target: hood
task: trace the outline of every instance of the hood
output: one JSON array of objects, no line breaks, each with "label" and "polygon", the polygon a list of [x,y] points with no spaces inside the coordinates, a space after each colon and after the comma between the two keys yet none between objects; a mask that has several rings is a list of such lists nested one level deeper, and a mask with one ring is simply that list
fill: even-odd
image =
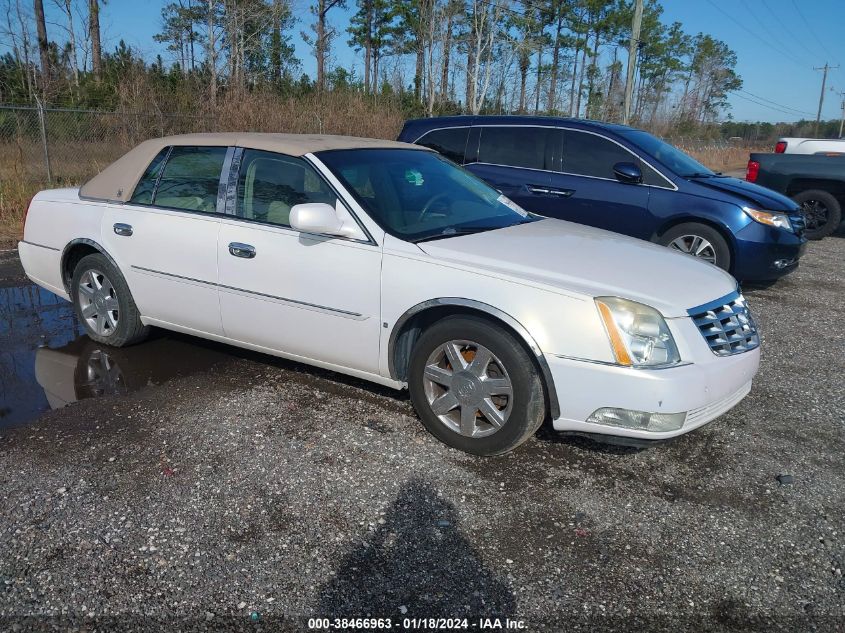
[{"label": "hood", "polygon": [[709,177],[707,178],[691,178],[695,183],[711,189],[741,197],[762,210],[783,211],[793,211],[798,209],[798,205],[787,197],[767,188],[732,177]]},{"label": "hood", "polygon": [[558,290],[590,296],[615,296],[630,299],[656,308],[666,317],[685,317],[689,308],[696,307],[722,297],[736,290],[737,282],[732,276],[712,265],[667,248],[615,233],[555,219],[546,219],[486,232],[420,243],[419,247],[429,255],[443,261],[476,268]]}]

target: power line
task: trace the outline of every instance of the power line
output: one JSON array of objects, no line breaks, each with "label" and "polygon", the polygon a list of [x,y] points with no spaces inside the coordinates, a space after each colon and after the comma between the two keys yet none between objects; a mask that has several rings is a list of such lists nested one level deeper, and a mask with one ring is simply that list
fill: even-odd
[{"label": "power line", "polygon": [[827,55],[831,58],[835,59],[837,57],[831,53],[827,48],[823,41],[819,38],[817,32],[812,27],[794,0],[792,0],[792,4],[796,11],[803,21],[813,36],[821,46]]},{"label": "power line", "polygon": [[[770,14],[783,30],[785,34],[791,33],[793,29],[787,26],[769,6],[767,0],[761,0],[764,6]],[[814,58],[818,57],[817,53],[811,50],[804,42],[803,38],[796,38],[790,41],[797,43]]]},{"label": "power line", "polygon": [[[796,51],[787,48],[786,44],[789,40],[778,38],[777,34],[770,30],[768,26],[764,22],[751,7],[750,4],[745,4],[746,9],[748,12],[762,29],[775,41],[779,42],[780,47],[794,57],[798,57],[800,56],[795,54]],[[817,59],[816,55],[811,54],[810,61]]]},{"label": "power line", "polygon": [[789,106],[780,103],[760,96],[750,92],[744,89],[738,89],[742,92],[750,96],[760,100],[784,109],[791,110],[799,114],[803,114],[812,116],[814,114],[811,112],[802,110]]},{"label": "power line", "polygon": [[707,0],[709,4],[745,31],[762,42],[769,47],[783,56],[797,66],[804,68],[806,67],[794,59],[793,56],[781,49],[775,46],[767,39],[756,33],[740,22],[732,15],[725,11],[711,0]]},{"label": "power line", "polygon": [[761,101],[747,97],[735,91],[727,91],[734,96],[759,106],[767,108],[791,116],[796,116],[796,113],[783,109],[779,107],[767,104]]}]

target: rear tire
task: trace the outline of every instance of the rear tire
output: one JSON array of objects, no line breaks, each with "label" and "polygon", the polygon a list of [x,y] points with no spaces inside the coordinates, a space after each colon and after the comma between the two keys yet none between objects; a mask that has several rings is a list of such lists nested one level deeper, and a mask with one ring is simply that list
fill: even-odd
[{"label": "rear tire", "polygon": [[662,245],[709,262],[729,272],[732,262],[731,253],[727,241],[717,230],[708,225],[697,223],[685,223],[673,227],[660,236],[658,243]]},{"label": "rear tire", "polygon": [[544,389],[536,364],[524,347],[509,331],[480,317],[462,315],[444,318],[424,331],[414,346],[410,361],[408,382],[412,402],[425,427],[436,437],[447,445],[472,454],[488,456],[509,452],[524,442],[537,431],[545,417]]},{"label": "rear tire", "polygon": [[92,340],[115,347],[121,347],[137,343],[148,336],[150,328],[141,323],[140,314],[123,275],[103,254],[98,253],[85,256],[78,263],[74,270],[71,282],[71,296],[77,317]]},{"label": "rear tire", "polygon": [[805,238],[812,240],[819,240],[832,234],[839,226],[842,220],[842,213],[841,206],[837,198],[830,193],[822,190],[807,190],[795,195],[791,198],[800,205],[805,218]]}]

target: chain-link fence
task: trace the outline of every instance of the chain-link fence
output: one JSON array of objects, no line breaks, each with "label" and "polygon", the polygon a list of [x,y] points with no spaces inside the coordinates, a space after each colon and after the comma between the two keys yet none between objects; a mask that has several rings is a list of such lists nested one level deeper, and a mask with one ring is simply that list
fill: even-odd
[{"label": "chain-link fence", "polygon": [[78,184],[98,172],[121,155],[145,139],[172,134],[211,131],[215,129],[215,121],[208,117],[154,113],[122,112],[105,112],[89,110],[10,106],[0,106],[0,181],[35,182],[57,185]]}]

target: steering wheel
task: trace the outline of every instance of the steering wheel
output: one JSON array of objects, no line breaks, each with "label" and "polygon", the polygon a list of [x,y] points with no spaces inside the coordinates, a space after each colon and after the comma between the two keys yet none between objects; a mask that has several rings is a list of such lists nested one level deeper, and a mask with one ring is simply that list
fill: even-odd
[{"label": "steering wheel", "polygon": [[441,192],[433,196],[423,207],[418,216],[416,221],[417,223],[421,222],[425,216],[431,209],[435,202],[443,198],[446,198],[449,194],[445,192]]}]

